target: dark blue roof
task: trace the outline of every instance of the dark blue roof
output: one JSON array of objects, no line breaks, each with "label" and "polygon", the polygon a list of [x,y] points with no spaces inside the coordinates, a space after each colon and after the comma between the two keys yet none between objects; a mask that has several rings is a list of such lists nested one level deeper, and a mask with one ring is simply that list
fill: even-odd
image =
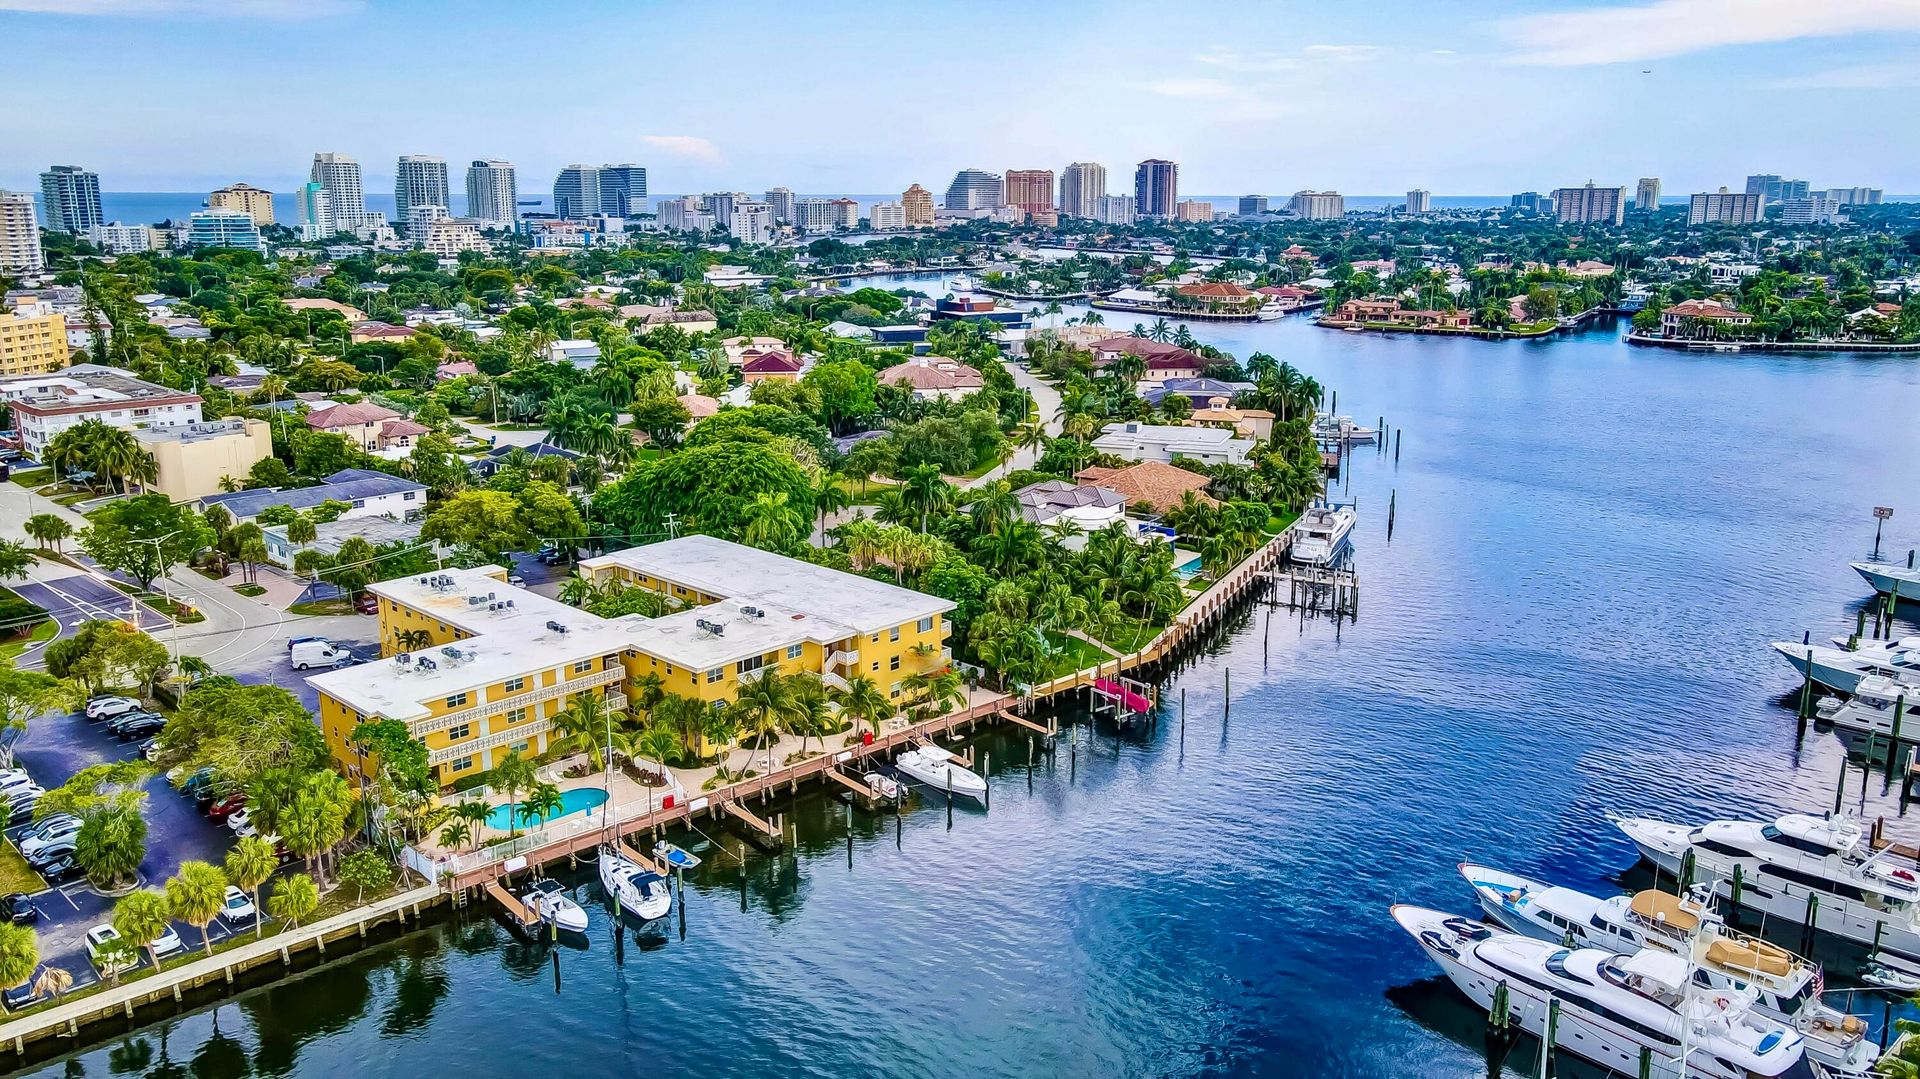
[{"label": "dark blue roof", "polygon": [[363,478],[355,478],[336,483],[329,482],[311,487],[290,489],[258,489],[204,496],[200,501],[203,506],[221,505],[238,520],[250,518],[273,506],[286,505],[298,510],[310,509],[328,500],[347,502],[409,491],[425,491],[424,486],[410,480],[378,473],[369,473]]}]

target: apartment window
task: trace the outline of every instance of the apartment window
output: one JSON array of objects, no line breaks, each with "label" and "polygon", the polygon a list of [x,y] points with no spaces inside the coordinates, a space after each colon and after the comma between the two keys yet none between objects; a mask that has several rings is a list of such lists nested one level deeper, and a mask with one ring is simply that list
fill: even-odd
[{"label": "apartment window", "polygon": [[796,660],[801,658],[805,647],[801,644],[792,644],[786,650],[786,658],[790,660]]},{"label": "apartment window", "polygon": [[592,659],[577,661],[572,667],[573,673],[578,674],[589,673],[592,669]]},{"label": "apartment window", "polygon": [[454,708],[463,706],[467,704],[470,697],[465,691],[457,694],[450,696],[445,699],[445,706],[448,708]]},{"label": "apartment window", "polygon": [[890,693],[890,697],[900,697],[902,690],[902,682],[896,681],[891,684]]},{"label": "apartment window", "polygon": [[366,503],[365,499],[354,499],[352,502],[352,507],[356,509],[365,507]]},{"label": "apartment window", "polygon": [[877,672],[879,669],[879,661],[873,661],[870,666],[870,671]]},{"label": "apartment window", "polygon": [[531,740],[522,740],[509,747],[510,751],[524,753],[531,747]]},{"label": "apartment window", "polygon": [[900,669],[901,663],[901,657],[897,655],[890,657],[889,666],[889,671],[896,671]]},{"label": "apartment window", "polygon": [[455,742],[463,740],[471,736],[471,724],[462,724],[449,728],[447,733],[449,741]]},{"label": "apartment window", "polygon": [[879,634],[876,632],[870,636],[870,643],[878,643],[879,639]]},{"label": "apartment window", "polygon": [[513,724],[525,721],[528,715],[528,710],[524,707],[509,710],[506,714],[505,719],[508,724]]},{"label": "apartment window", "polygon": [[517,692],[523,689],[525,685],[525,681],[524,677],[516,677],[506,681],[503,685],[504,691],[508,693],[512,693]]},{"label": "apartment window", "polygon": [[891,629],[889,638],[891,642],[896,642],[900,640],[900,627],[896,626]]},{"label": "apartment window", "polygon": [[737,662],[736,667],[737,672],[743,676],[765,666],[765,656],[754,656]]},{"label": "apartment window", "polygon": [[411,491],[406,491],[402,496],[404,501],[415,501],[417,492]]},{"label": "apartment window", "polygon": [[471,754],[457,759],[451,762],[450,766],[450,770],[454,772],[459,772],[469,770],[473,768],[475,763],[475,758]]},{"label": "apartment window", "polygon": [[724,676],[724,667],[718,667],[706,671],[706,682],[710,684],[720,681]]},{"label": "apartment window", "polygon": [[916,627],[918,632],[923,633],[931,632],[934,628],[935,618],[931,616],[919,620]]}]

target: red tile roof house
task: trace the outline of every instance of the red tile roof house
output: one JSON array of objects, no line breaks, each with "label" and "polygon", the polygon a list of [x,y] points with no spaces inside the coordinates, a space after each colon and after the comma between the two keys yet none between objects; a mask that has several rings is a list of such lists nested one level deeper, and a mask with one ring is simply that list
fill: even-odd
[{"label": "red tile roof house", "polygon": [[1464,311],[1420,310],[1403,310],[1398,313],[1399,320],[1418,327],[1435,327],[1461,329],[1469,329],[1472,325],[1471,313]]},{"label": "red tile roof house", "polygon": [[477,367],[472,361],[458,360],[440,364],[436,369],[436,379],[441,382],[468,375],[473,375],[479,373]]},{"label": "red tile roof house", "polygon": [[1207,360],[1195,353],[1176,345],[1128,336],[1117,336],[1096,342],[1090,346],[1096,368],[1108,367],[1123,354],[1140,356],[1146,363],[1145,380],[1161,381],[1167,378],[1197,376],[1208,364]]},{"label": "red tile roof house", "polygon": [[401,340],[414,336],[417,331],[413,328],[376,321],[360,321],[351,325],[350,338],[353,343],[357,344],[383,340]]},{"label": "red tile roof house", "polygon": [[430,428],[406,418],[401,418],[386,421],[381,425],[377,437],[378,448],[382,450],[411,447],[416,437],[430,433]]},{"label": "red tile roof house", "polygon": [[984,387],[984,378],[980,371],[947,358],[934,356],[922,356],[879,372],[878,381],[881,385],[904,385],[919,400],[938,398],[957,400],[968,396]]},{"label": "red tile roof house", "polygon": [[1354,299],[1345,301],[1336,309],[1335,316],[1338,321],[1362,322],[1371,321],[1381,322],[1393,321],[1402,310],[1398,300],[1362,300]]},{"label": "red tile roof house", "polygon": [[342,404],[309,413],[306,418],[307,425],[316,432],[339,434],[354,442],[368,453],[380,448],[381,433],[387,421],[403,418],[397,412],[369,402]]},{"label": "red tile roof house", "polygon": [[776,350],[747,353],[741,367],[744,382],[750,384],[762,381],[797,381],[805,365],[789,353]]},{"label": "red tile roof house", "polygon": [[1679,338],[1707,336],[1712,334],[1700,332],[1707,327],[1732,326],[1744,326],[1752,323],[1752,316],[1714,300],[1690,299],[1667,307],[1661,313],[1662,337]]},{"label": "red tile roof house", "polygon": [[1209,308],[1242,308],[1256,305],[1262,300],[1258,294],[1234,284],[1219,282],[1202,282],[1177,286],[1174,291],[1181,298],[1204,305]]}]

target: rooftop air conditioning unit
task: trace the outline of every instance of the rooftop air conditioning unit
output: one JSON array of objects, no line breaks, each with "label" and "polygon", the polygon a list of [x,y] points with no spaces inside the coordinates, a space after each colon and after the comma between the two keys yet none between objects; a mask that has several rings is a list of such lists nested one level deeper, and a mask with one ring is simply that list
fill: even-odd
[{"label": "rooftop air conditioning unit", "polygon": [[430,658],[422,657],[416,661],[416,667],[421,670],[430,671],[437,670],[438,664]]}]

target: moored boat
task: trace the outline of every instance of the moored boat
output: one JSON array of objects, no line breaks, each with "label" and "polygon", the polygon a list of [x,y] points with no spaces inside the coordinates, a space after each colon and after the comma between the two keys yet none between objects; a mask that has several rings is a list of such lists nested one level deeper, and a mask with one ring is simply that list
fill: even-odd
[{"label": "moored boat", "polygon": [[672,843],[663,840],[656,843],[653,852],[654,856],[670,870],[690,871],[699,867],[702,861],[699,857]]},{"label": "moored boat", "polygon": [[549,923],[566,932],[584,933],[588,925],[587,913],[566,894],[563,885],[550,878],[541,878],[534,881],[521,902],[544,922]]},{"label": "moored boat", "polygon": [[936,746],[919,746],[902,753],[894,762],[897,770],[906,777],[925,786],[958,797],[966,797],[978,801],[984,801],[987,784],[982,777],[952,759],[952,755]]},{"label": "moored boat", "polygon": [[1892,594],[1896,592],[1903,599],[1920,601],[1920,569],[1911,564],[1869,562],[1852,562],[1849,566],[1858,573],[1880,594]]},{"label": "moored boat", "polygon": [[1294,536],[1289,548],[1289,558],[1296,563],[1321,567],[1335,565],[1350,548],[1350,535],[1358,517],[1350,504],[1315,501],[1293,525]]},{"label": "moored boat", "polygon": [[602,885],[623,911],[643,920],[653,920],[666,916],[671,910],[672,892],[665,878],[658,873],[640,866],[611,847],[602,847],[599,860],[599,873]]},{"label": "moored boat", "polygon": [[1920,647],[1909,646],[1912,637],[1877,647],[1865,647],[1855,650],[1791,641],[1774,641],[1770,646],[1804,677],[1810,668],[1813,682],[1843,693],[1853,694],[1863,676],[1878,675],[1920,687]]}]

